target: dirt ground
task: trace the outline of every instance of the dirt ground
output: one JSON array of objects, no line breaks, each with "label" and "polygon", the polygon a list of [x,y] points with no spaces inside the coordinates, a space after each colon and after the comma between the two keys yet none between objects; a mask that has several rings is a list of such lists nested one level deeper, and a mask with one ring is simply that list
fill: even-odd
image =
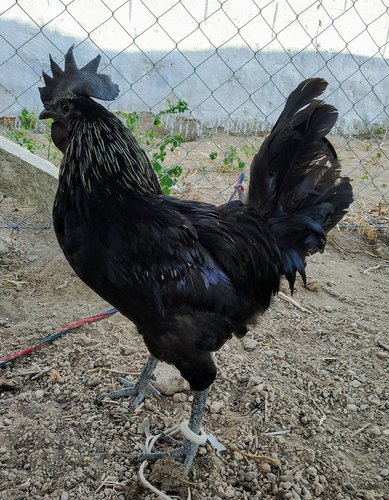
[{"label": "dirt ground", "polygon": [[[325,252],[311,257],[307,268],[309,285],[305,290],[299,282],[292,301],[284,283],[283,292],[243,341],[232,339],[217,354],[219,375],[211,390],[205,418],[205,431],[214,435],[227,449],[219,454],[209,445],[201,448],[188,479],[174,462],[161,462],[147,466],[145,474],[153,484],[173,498],[211,499],[307,499],[315,497],[326,499],[389,499],[389,420],[388,416],[389,318],[389,261],[377,257],[377,248],[386,245],[380,240],[367,241],[359,232],[334,229]],[[148,356],[143,342],[129,321],[117,314],[108,319],[79,329],[34,353],[8,364],[0,373],[0,498],[5,500],[38,499],[154,499],[158,497],[139,484],[139,466],[131,463],[128,457],[145,443],[144,427],[148,425],[152,433],[157,433],[188,417],[190,410],[190,391],[185,390],[158,401],[150,397],[139,411],[132,413],[126,400],[105,403],[101,408],[92,403],[99,392],[119,387],[116,376],[129,374],[136,377]],[[23,229],[14,235],[7,229],[0,229],[0,357],[25,347],[70,322],[101,311],[109,307],[75,276],[58,247],[53,230]],[[196,143],[189,144],[194,166],[187,165],[184,181],[197,187],[190,192],[194,197],[211,198],[212,184],[206,184],[198,163],[202,156]],[[215,170],[206,176],[216,185],[233,183],[237,173]],[[374,168],[387,170],[376,162]],[[360,175],[355,182],[364,183]]]}]

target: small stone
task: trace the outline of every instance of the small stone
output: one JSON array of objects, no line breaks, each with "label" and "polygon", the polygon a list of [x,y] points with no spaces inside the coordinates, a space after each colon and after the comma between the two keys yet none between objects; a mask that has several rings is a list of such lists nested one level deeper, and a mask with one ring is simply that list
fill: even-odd
[{"label": "small stone", "polygon": [[257,385],[253,386],[250,392],[254,394],[259,394],[264,392],[265,385],[263,384],[265,383],[261,383]]},{"label": "small stone", "polygon": [[172,398],[174,402],[179,403],[188,401],[187,400],[187,394],[183,393],[175,393]]},{"label": "small stone", "polygon": [[381,434],[382,433],[380,428],[378,427],[380,426],[375,425],[371,427],[370,432],[376,436],[380,436]]},{"label": "small stone", "polygon": [[41,399],[44,396],[45,392],[43,390],[39,389],[35,391],[35,395],[37,399]]},{"label": "small stone", "polygon": [[35,254],[32,254],[28,256],[27,259],[28,261],[33,262],[34,262],[39,259],[39,256]]},{"label": "small stone", "polygon": [[137,429],[137,434],[144,434],[145,430],[145,429],[150,427],[150,421],[148,417],[145,417],[142,422],[138,424]]},{"label": "small stone", "polygon": [[383,469],[382,469],[379,474],[380,474],[381,477],[385,478],[389,476],[389,469],[387,468]]},{"label": "small stone", "polygon": [[357,490],[356,486],[350,482],[346,482],[342,484],[342,485],[345,490],[350,493],[355,493]]},{"label": "small stone", "polygon": [[0,447],[0,455],[4,454],[8,452],[8,450],[5,446],[1,446],[3,447]]},{"label": "small stone", "polygon": [[100,383],[100,379],[97,375],[90,377],[87,383],[88,386],[91,387],[95,387],[99,385]]},{"label": "small stone", "polygon": [[8,321],[4,319],[1,319],[0,322],[0,327],[3,327],[7,325],[8,323]]},{"label": "small stone", "polygon": [[308,475],[312,476],[316,476],[318,471],[317,470],[314,466],[311,466],[307,468],[307,471]]},{"label": "small stone", "polygon": [[334,309],[330,306],[328,305],[327,304],[324,308],[325,311],[328,312],[333,312]]},{"label": "small stone", "polygon": [[224,405],[225,404],[221,401],[215,401],[211,403],[210,407],[210,411],[212,414],[219,413],[222,409]]},{"label": "small stone", "polygon": [[24,491],[29,489],[29,488],[31,484],[31,480],[29,479],[23,483],[19,485],[19,488]]},{"label": "small stone", "polygon": [[262,383],[263,383],[263,379],[260,377],[253,375],[249,378],[247,385],[248,388],[252,388]]},{"label": "small stone", "polygon": [[307,500],[310,500],[312,497],[311,493],[309,491],[306,487],[307,486],[302,486],[302,497]]},{"label": "small stone", "polygon": [[385,246],[387,245],[381,245],[383,246],[376,247],[374,250],[375,254],[382,259],[387,260],[389,260],[389,247]]},{"label": "small stone", "polygon": [[130,356],[128,355],[134,354],[135,351],[134,348],[127,345],[120,345],[119,350],[121,355],[126,356]]},{"label": "small stone", "polygon": [[350,382],[350,386],[354,388],[357,388],[361,387],[362,383],[359,380],[355,379]]},{"label": "small stone", "polygon": [[273,355],[274,359],[279,360],[277,361],[282,361],[286,359],[286,351],[284,350],[276,350]]},{"label": "small stone", "polygon": [[313,491],[315,496],[318,497],[322,495],[324,491],[324,486],[321,484],[317,482],[313,482],[312,485]]},{"label": "small stone", "polygon": [[95,341],[90,337],[85,334],[81,334],[78,338],[81,343],[86,346],[94,344]]},{"label": "small stone", "polygon": [[306,463],[311,464],[315,461],[316,455],[314,450],[310,448],[306,448],[297,453],[302,462]]},{"label": "small stone", "polygon": [[233,452],[233,456],[236,461],[240,461],[243,460],[243,457],[239,452],[235,451]]},{"label": "small stone", "polygon": [[295,472],[294,477],[297,482],[300,482],[302,480],[303,474],[301,470],[299,470]]},{"label": "small stone", "polygon": [[12,425],[12,420],[8,418],[4,418],[3,422],[5,426],[9,426]]},{"label": "small stone", "polygon": [[245,474],[245,480],[248,481],[252,481],[258,477],[258,475],[257,473],[253,471],[250,471]]},{"label": "small stone", "polygon": [[353,404],[348,404],[346,408],[347,408],[348,411],[352,412],[356,412],[358,409],[357,405]]},{"label": "small stone", "polygon": [[321,289],[321,285],[320,282],[316,281],[310,281],[312,282],[308,282],[306,287],[309,291],[313,292],[317,292]]},{"label": "small stone", "polygon": [[293,487],[293,483],[289,481],[285,481],[287,482],[282,482],[281,485],[285,490],[289,490]]},{"label": "small stone", "polygon": [[267,474],[271,472],[271,468],[270,464],[266,463],[262,463],[259,465],[259,469],[262,474]]},{"label": "small stone", "polygon": [[233,498],[235,495],[235,490],[230,486],[229,486],[225,489],[224,494],[225,498]]},{"label": "small stone", "polygon": [[65,490],[61,495],[61,500],[67,500],[69,499],[69,495]]},{"label": "small stone", "polygon": [[61,393],[61,391],[59,387],[57,386],[56,386],[53,391],[53,392],[55,396],[59,396]]},{"label": "small stone", "polygon": [[389,358],[389,352],[385,351],[381,351],[377,352],[376,356],[380,359],[385,359]]},{"label": "small stone", "polygon": [[17,380],[12,378],[0,377],[0,391],[12,391],[17,390],[20,386]]},{"label": "small stone", "polygon": [[248,351],[252,351],[253,350],[257,347],[258,343],[255,339],[247,338],[245,337],[242,342],[244,349]]}]

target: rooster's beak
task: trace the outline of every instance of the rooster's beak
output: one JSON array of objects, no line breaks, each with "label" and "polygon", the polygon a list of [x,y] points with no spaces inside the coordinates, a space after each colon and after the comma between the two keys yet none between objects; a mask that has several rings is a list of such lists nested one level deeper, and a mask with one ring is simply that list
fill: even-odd
[{"label": "rooster's beak", "polygon": [[53,113],[50,111],[45,109],[40,113],[39,118],[40,119],[54,118],[53,117]]}]

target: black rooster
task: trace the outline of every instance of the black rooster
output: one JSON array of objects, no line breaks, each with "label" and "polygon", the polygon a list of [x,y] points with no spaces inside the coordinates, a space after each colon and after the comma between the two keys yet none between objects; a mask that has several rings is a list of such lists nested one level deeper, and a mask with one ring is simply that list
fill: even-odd
[{"label": "black rooster", "polygon": [[[99,56],[81,69],[77,68],[71,48],[66,55],[64,72],[50,57],[53,77],[43,74],[46,86],[40,90],[45,109],[39,118],[53,118],[52,140],[64,153],[53,213],[55,230],[60,245],[71,266],[84,282],[135,324],[152,354],[138,381],[119,391],[109,394],[112,398],[131,395],[134,399],[133,407],[139,405],[151,388],[150,381],[158,359],[175,365],[195,392],[189,428],[194,436],[199,434],[208,390],[217,375],[211,353],[219,349],[232,335],[243,336],[249,323],[267,308],[279,288],[280,278],[285,275],[292,291],[297,271],[305,279],[305,257],[324,248],[327,232],[337,224],[352,201],[352,189],[348,178],[340,176],[340,166],[334,149],[325,137],[334,125],[338,114],[335,108],[317,99],[328,84],[321,78],[307,79],[292,92],[280,117],[252,162],[247,204],[237,201],[218,206],[192,201],[184,201],[163,195],[155,173],[147,156],[129,131],[116,116],[91,98],[114,99],[119,92],[108,76],[97,74]],[[198,440],[189,436],[183,447],[172,452],[189,469],[198,448]],[[141,458],[154,458],[144,454]]]}]

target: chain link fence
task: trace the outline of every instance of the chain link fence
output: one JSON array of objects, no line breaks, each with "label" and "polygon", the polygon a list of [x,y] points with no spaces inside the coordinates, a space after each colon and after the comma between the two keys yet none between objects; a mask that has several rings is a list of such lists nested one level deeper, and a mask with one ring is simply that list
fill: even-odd
[{"label": "chain link fence", "polygon": [[[354,222],[361,218],[382,229],[388,228],[389,177],[388,138],[389,66],[388,62],[389,10],[388,0],[243,0],[178,0],[2,0],[0,7],[0,124],[2,133],[32,151],[58,164],[61,156],[52,146],[44,126],[35,118],[41,107],[37,87],[42,85],[41,70],[48,71],[48,52],[59,63],[74,42],[76,59],[81,66],[100,52],[103,56],[101,70],[111,74],[122,90],[119,98],[108,106],[123,118],[149,152],[172,194],[220,203],[228,199],[239,174],[248,170],[251,158],[276,120],[288,95],[302,79],[320,75],[330,82],[324,98],[339,109],[339,119],[332,138],[346,174],[353,178],[355,197],[352,214]],[[0,225],[10,227],[19,224],[3,213]],[[18,226],[27,228],[34,218],[29,218]]]}]

